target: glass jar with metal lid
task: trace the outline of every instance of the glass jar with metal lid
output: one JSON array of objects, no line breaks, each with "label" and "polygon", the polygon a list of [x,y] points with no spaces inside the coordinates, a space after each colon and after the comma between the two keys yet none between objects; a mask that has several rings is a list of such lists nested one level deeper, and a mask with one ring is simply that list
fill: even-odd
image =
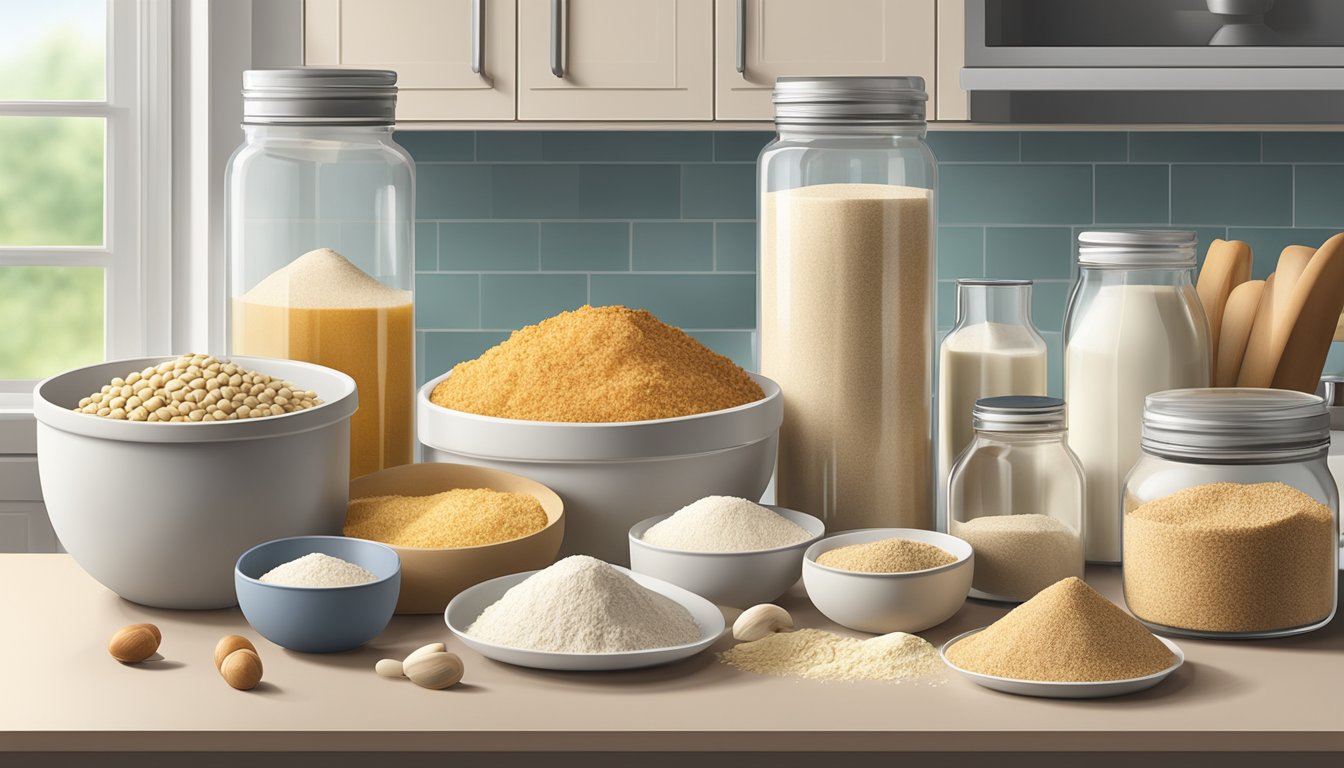
[{"label": "glass jar with metal lid", "polygon": [[392,140],[397,93],[395,72],[377,70],[298,68],[244,72],[243,144],[232,154],[226,173],[226,239],[232,276],[228,349],[235,354],[296,359],[328,366],[353,376],[361,403],[351,422],[350,473],[356,476],[412,461],[415,371],[412,296],[414,276],[414,166],[409,154]]},{"label": "glass jar with metal lid", "polygon": [[1211,370],[1209,328],[1193,284],[1197,241],[1194,232],[1154,231],[1085,232],[1079,235],[1078,275],[1065,317],[1064,398],[1069,403],[1069,444],[1083,466],[1087,484],[1085,553],[1088,561],[1113,563],[1121,561],[1121,484],[1139,455],[1139,431],[1145,396],[1161,390],[1209,386]]},{"label": "glass jar with metal lid", "polygon": [[921,77],[838,77],[834,78],[780,78],[774,92],[778,135],[759,157],[759,360],[761,373],[777,381],[785,393],[786,419],[780,435],[777,487],[779,503],[823,518],[830,529],[933,526],[932,381],[934,338],[934,255],[936,163],[925,139],[926,91]]},{"label": "glass jar with metal lid", "polygon": [[1084,482],[1081,466],[1066,444],[1065,401],[1044,396],[1004,396],[978,399],[971,412],[975,436],[952,468],[948,486],[949,533],[970,543],[976,559],[971,597],[1020,603],[1063,578],[1083,576]]},{"label": "glass jar with metal lid", "polygon": [[1335,614],[1338,571],[1338,491],[1326,464],[1330,423],[1323,399],[1311,394],[1275,389],[1205,388],[1160,392],[1147,397],[1142,426],[1142,456],[1127,477],[1124,488],[1124,590],[1130,612],[1156,631],[1202,637],[1258,638],[1297,634],[1325,626]]}]

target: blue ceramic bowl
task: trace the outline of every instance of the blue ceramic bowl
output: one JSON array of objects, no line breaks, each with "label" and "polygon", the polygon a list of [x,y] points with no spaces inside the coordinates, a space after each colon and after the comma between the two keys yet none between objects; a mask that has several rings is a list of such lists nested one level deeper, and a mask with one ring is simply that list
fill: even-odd
[{"label": "blue ceramic bowl", "polygon": [[[351,650],[373,639],[385,628],[392,616],[399,596],[401,571],[398,555],[390,547],[372,541],[334,536],[300,536],[269,541],[256,546],[244,553],[236,563],[234,578],[239,606],[251,626],[270,641],[290,650],[311,653],[327,653]],[[259,582],[259,577],[277,566],[314,552],[336,557],[366,569],[378,577],[377,581],[346,587],[295,587]]]}]

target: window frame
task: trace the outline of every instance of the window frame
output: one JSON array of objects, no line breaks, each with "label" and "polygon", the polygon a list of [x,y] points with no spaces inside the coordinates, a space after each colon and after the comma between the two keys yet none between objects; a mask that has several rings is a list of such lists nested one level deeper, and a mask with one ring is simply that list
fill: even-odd
[{"label": "window frame", "polygon": [[[172,342],[171,255],[172,231],[172,0],[106,0],[107,27],[104,101],[0,101],[0,117],[99,117],[105,119],[104,150],[104,237],[102,246],[0,246],[0,266],[90,266],[104,269],[104,360],[147,355],[152,350],[168,350]],[[35,380],[0,379],[0,406],[22,404],[30,394]]]}]

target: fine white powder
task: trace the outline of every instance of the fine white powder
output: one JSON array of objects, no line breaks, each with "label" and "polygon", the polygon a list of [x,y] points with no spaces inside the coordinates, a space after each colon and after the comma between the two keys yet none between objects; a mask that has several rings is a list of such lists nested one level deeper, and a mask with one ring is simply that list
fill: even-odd
[{"label": "fine white powder", "polygon": [[481,641],[514,648],[565,653],[616,653],[683,645],[700,640],[701,630],[689,611],[675,601],[639,585],[631,577],[600,560],[582,555],[567,557],[509,589],[499,600],[485,609],[466,632]]},{"label": "fine white powder", "polygon": [[266,277],[240,298],[242,302],[269,306],[316,309],[323,308],[347,309],[400,307],[411,303],[411,292],[385,286],[336,251],[325,247],[308,252]]},{"label": "fine white powder", "polygon": [[801,543],[812,537],[808,531],[774,511],[745,499],[723,496],[709,496],[692,503],[647,530],[641,539],[652,545],[675,550],[694,552],[741,552],[773,549]]},{"label": "fine white powder", "polygon": [[309,587],[340,587],[357,585],[376,581],[378,577],[373,573],[355,564],[321,553],[311,553],[275,567],[260,577],[259,581],[284,586]]}]

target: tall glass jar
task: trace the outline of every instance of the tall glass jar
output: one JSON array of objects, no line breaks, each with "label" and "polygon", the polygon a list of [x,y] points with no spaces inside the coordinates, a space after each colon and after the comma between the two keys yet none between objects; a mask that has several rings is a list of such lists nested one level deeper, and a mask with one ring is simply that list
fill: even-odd
[{"label": "tall glass jar", "polygon": [[1064,398],[1069,406],[1069,445],[1082,464],[1087,483],[1085,550],[1088,561],[1116,563],[1121,559],[1121,487],[1125,476],[1139,456],[1139,435],[1145,395],[1168,389],[1210,385],[1210,332],[1192,280],[1196,261],[1196,237],[1192,231],[1130,231],[1126,232],[1082,232],[1079,237],[1079,274],[1070,298],[1065,320]]},{"label": "tall glass jar", "polygon": [[231,353],[304,360],[344,371],[356,380],[360,402],[351,424],[351,477],[412,461],[414,372],[413,287],[414,168],[410,156],[392,139],[397,75],[388,71],[299,68],[249,71],[244,74],[244,142],[232,155],[226,173],[227,246],[231,269],[230,346]]},{"label": "tall glass jar", "polygon": [[1066,444],[1065,401],[1042,396],[1004,396],[980,399],[973,406],[974,439],[952,467],[948,488],[949,533],[970,542],[976,557],[971,597],[1021,603],[1063,578],[1083,576],[1084,482],[1081,466]]},{"label": "tall glass jar", "polygon": [[1158,632],[1202,637],[1260,638],[1299,634],[1327,625],[1337,609],[1339,491],[1328,469],[1329,419],[1323,400],[1315,395],[1278,389],[1206,388],[1162,392],[1149,396],[1143,417],[1141,456],[1124,485],[1124,593],[1130,612]]},{"label": "tall glass jar", "polygon": [[758,163],[760,214],[759,352],[761,372],[779,383],[784,394],[785,415],[780,437],[777,489],[779,503],[823,518],[831,530],[888,526],[928,528],[933,524],[933,465],[931,429],[936,162],[926,142],[924,80],[919,77],[868,77],[860,78],[780,78],[774,92],[778,137],[764,148]]},{"label": "tall glass jar", "polygon": [[945,511],[947,484],[952,464],[973,438],[972,408],[980,398],[1010,395],[1046,395],[1047,347],[1031,319],[1031,280],[959,279],[956,283],[956,323],[940,345],[938,375],[938,483],[940,528],[946,530]]}]

